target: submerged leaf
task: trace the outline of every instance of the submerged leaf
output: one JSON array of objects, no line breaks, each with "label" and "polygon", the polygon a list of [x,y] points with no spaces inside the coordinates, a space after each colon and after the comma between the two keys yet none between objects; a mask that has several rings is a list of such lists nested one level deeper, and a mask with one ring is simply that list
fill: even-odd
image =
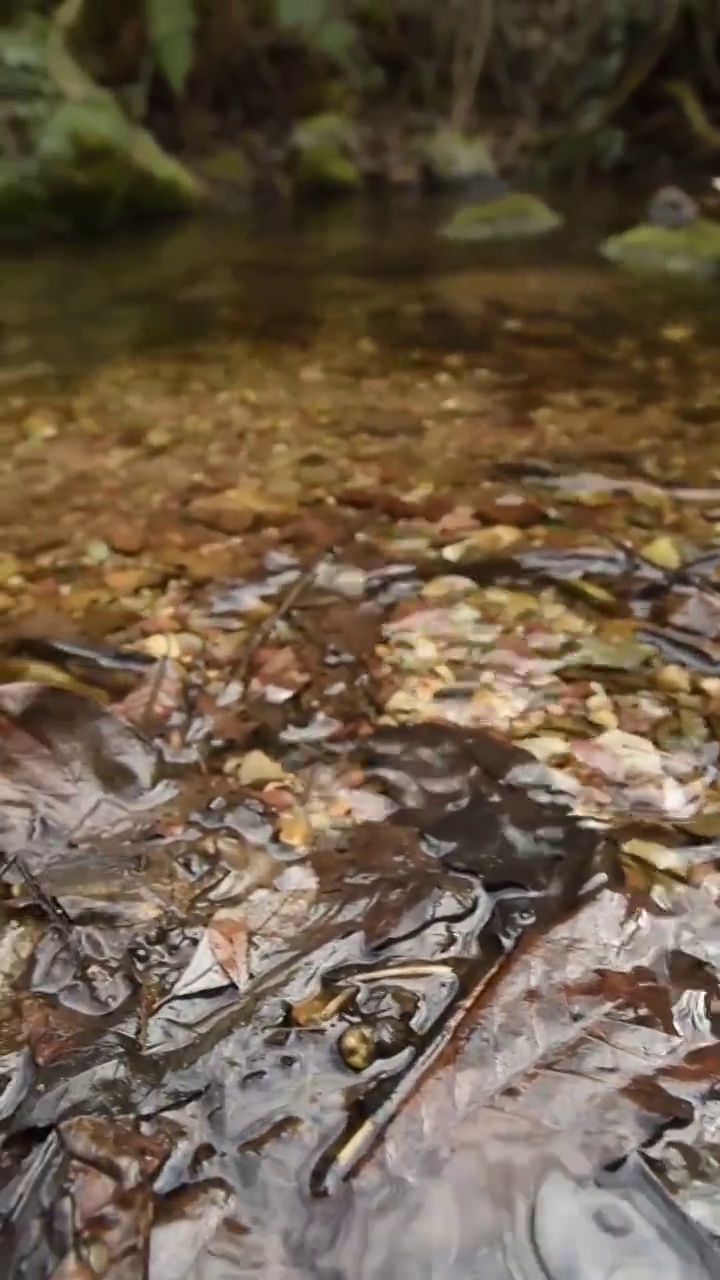
[{"label": "submerged leaf", "polygon": [[227,908],[217,912],[208,926],[207,935],[210,948],[215,959],[227,976],[240,991],[247,983],[249,973],[248,967],[249,933],[244,912],[237,908],[233,909]]},{"label": "submerged leaf", "polygon": [[642,548],[642,553],[645,559],[660,567],[672,570],[679,568],[682,562],[682,556],[675,541],[666,535],[660,535]]},{"label": "submerged leaf", "polygon": [[21,838],[41,819],[56,831],[83,838],[125,829],[175,794],[175,787],[169,782],[157,781],[157,755],[151,746],[122,720],[90,698],[66,689],[21,682],[0,687],[0,828]]}]

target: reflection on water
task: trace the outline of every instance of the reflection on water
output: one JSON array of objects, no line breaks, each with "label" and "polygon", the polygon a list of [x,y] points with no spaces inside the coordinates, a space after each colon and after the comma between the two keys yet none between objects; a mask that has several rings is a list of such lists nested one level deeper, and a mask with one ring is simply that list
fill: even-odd
[{"label": "reflection on water", "polygon": [[[481,349],[490,333],[511,322],[518,306],[544,321],[541,345],[562,346],[568,337],[562,318],[579,314],[600,343],[618,321],[654,333],[659,314],[690,310],[713,326],[718,317],[710,286],[674,281],[640,285],[622,277],[600,259],[596,247],[608,231],[637,215],[636,201],[621,201],[611,192],[563,201],[569,208],[569,226],[558,235],[531,243],[455,246],[432,233],[447,211],[447,201],[398,202],[378,208],[374,205],[241,219],[224,217],[92,243],[70,244],[3,258],[3,290],[0,302],[0,378],[7,384],[27,373],[81,368],[119,354],[180,341],[204,340],[214,334],[246,335],[259,341],[308,345],[317,329],[341,317],[347,326],[353,312],[377,314],[378,336],[384,341],[407,340],[406,323],[417,324],[419,302],[424,304],[424,337],[437,347]],[[552,315],[561,322],[553,335]]]}]

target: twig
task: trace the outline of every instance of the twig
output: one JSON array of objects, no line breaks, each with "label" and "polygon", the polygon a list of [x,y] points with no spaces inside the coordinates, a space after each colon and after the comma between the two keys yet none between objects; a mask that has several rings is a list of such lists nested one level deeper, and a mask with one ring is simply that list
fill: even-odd
[{"label": "twig", "polygon": [[[399,1077],[392,1080],[389,1090],[387,1081],[381,1081],[376,1096],[378,1100],[368,1116],[365,1099],[362,1106],[366,1116],[359,1124],[350,1123],[338,1144],[319,1160],[311,1174],[311,1191],[316,1196],[326,1196],[336,1190],[340,1183],[348,1179],[367,1158],[391,1122],[423,1084],[442,1053],[450,1043],[470,1010],[478,1001],[507,958],[503,951],[489,966],[484,964],[480,975],[465,991],[451,998],[449,1010],[441,1015],[420,1052]],[[447,963],[419,965],[409,962],[405,976],[415,976],[421,969],[423,977],[434,971],[445,974],[449,968]],[[402,976],[402,965],[392,965],[387,972],[394,978]]]},{"label": "twig", "polygon": [[[454,96],[450,119],[451,128],[462,131],[466,126],[483,68],[494,26],[494,0],[482,0],[478,17],[475,3],[470,0],[469,9],[469,16],[472,21],[477,20],[477,25],[467,58],[462,57],[462,27],[458,34],[452,72]],[[466,7],[466,22],[468,17],[468,11]]]},{"label": "twig", "polygon": [[249,636],[243,655],[238,676],[243,685],[243,696],[246,696],[249,685],[249,678],[253,659],[258,649],[272,634],[276,626],[294,607],[300,598],[311,585],[315,579],[319,562],[318,560],[307,570],[300,574],[281,599],[271,614],[262,620]]}]

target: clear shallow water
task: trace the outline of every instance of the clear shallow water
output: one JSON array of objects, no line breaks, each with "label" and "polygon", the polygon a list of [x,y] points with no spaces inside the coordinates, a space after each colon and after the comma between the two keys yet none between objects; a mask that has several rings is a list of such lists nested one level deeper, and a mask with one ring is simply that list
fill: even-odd
[{"label": "clear shallow water", "polygon": [[[4,703],[2,827],[7,857],[19,852],[107,980],[98,993],[46,908],[21,916],[24,968],[12,900],[2,906],[7,976],[0,1197],[6,1253],[26,1276],[148,1276],[497,1277],[562,1280],[717,1273],[689,1226],[663,1233],[669,1210],[641,1176],[632,1220],[592,1181],[640,1150],[679,1204],[713,1228],[717,1043],[717,830],[687,825],[717,810],[717,689],[697,682],[717,675],[717,390],[714,292],[629,282],[594,258],[592,226],[539,246],[455,251],[429,237],[424,214],[367,212],[248,234],[233,222],[182,226],[165,234],[8,260],[2,301],[4,548],[16,558],[3,589],[4,680],[38,679],[38,655],[19,634],[39,616],[45,643],[74,630],[125,649],[170,632],[199,637],[181,715],[157,726],[157,744],[184,801],[162,822],[144,814],[153,776],[146,748],[107,720],[44,695],[25,719]],[[247,974],[237,936],[232,983],[197,954],[220,908],[240,907],[251,938]],[[259,749],[300,779],[300,801],[281,773],[280,796],[238,785],[233,757]],[[684,875],[623,872],[616,844],[663,837]],[[285,599],[300,570],[323,560],[305,600],[257,643],[255,609]],[[569,741],[565,794],[521,744],[553,734]],[[191,504],[248,482],[257,517],[248,523]],[[348,1069],[342,1036],[359,1027],[374,1048],[362,1071]],[[681,563],[656,563],[642,552],[669,534]],[[653,745],[638,778],[637,743],[598,737],[616,729]],[[77,838],[78,809],[100,797],[107,803]],[[654,657],[637,650],[640,628],[655,628]],[[460,567],[467,583],[457,598],[441,582]],[[143,819],[114,826],[129,795]],[[78,652],[43,650],[43,662],[64,664]],[[91,653],[81,678],[102,683]],[[584,1222],[579,1254],[567,1223]],[[447,555],[468,534],[471,554]],[[38,819],[18,836],[18,812]]]}]

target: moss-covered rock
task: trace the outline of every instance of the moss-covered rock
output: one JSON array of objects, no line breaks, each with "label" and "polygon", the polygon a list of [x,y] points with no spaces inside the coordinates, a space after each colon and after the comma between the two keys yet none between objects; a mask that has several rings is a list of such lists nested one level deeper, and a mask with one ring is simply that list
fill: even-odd
[{"label": "moss-covered rock", "polygon": [[610,237],[601,247],[601,251],[608,260],[634,270],[659,274],[708,276],[720,271],[720,223],[708,219],[698,218],[687,225],[674,227],[642,223],[623,233]]},{"label": "moss-covered rock", "polygon": [[37,22],[19,29],[0,32],[0,78],[7,100],[8,128],[12,128],[17,145],[14,152],[0,161],[0,236],[12,237],[63,231],[104,229],[127,218],[173,214],[195,207],[204,198],[201,186],[182,164],[164,152],[150,135],[127,118],[112,94],[94,84],[59,43],[50,25]]},{"label": "moss-covered rock", "polygon": [[417,155],[425,178],[429,185],[439,188],[449,188],[472,183],[481,178],[496,177],[496,169],[486,141],[480,136],[470,137],[454,130],[443,128],[431,135],[419,140],[416,146]]},{"label": "moss-covered rock", "polygon": [[298,190],[320,194],[340,194],[357,190],[362,184],[362,175],[357,159],[357,138],[353,122],[343,114],[326,113],[302,120],[293,130],[292,141],[295,154],[294,175]]},{"label": "moss-covered rock", "polygon": [[498,197],[479,204],[468,205],[457,211],[449,221],[440,228],[439,234],[445,238],[460,241],[478,241],[522,238],[551,232],[562,224],[562,218],[537,197],[530,194],[518,192],[509,192]]}]

